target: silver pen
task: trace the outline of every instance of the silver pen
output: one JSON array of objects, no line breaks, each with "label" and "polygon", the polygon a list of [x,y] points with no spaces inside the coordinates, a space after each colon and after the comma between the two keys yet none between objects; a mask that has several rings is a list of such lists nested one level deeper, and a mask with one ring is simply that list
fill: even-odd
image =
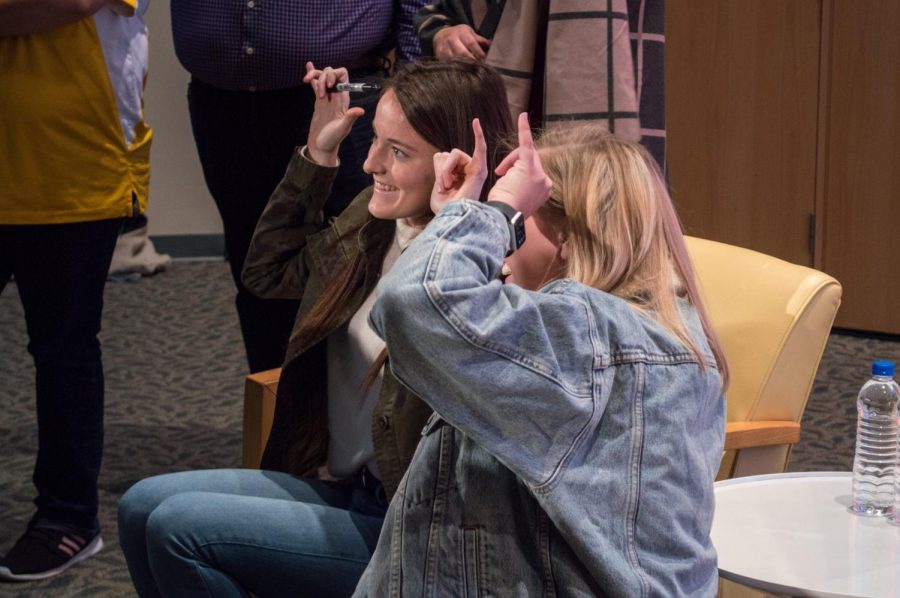
[{"label": "silver pen", "polygon": [[327,89],[328,93],[346,91],[352,93],[359,93],[380,90],[380,85],[372,83],[350,82],[341,82]]}]

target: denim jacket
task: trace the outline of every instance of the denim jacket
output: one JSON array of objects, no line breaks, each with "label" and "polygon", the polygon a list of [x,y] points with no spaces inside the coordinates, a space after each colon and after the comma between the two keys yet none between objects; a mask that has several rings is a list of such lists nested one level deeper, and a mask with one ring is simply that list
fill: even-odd
[{"label": "denim jacket", "polygon": [[705,370],[671,333],[621,299],[570,280],[559,280],[534,293],[496,280],[509,240],[508,226],[498,210],[470,201],[449,203],[403,255],[383,281],[369,321],[388,344],[394,376],[434,408],[412,462],[391,503],[376,551],[358,586],[356,596],[712,596],[717,590],[717,558],[709,536],[714,507],[713,484],[723,447],[725,407],[720,378],[694,310],[684,301],[681,310],[708,363]]}]

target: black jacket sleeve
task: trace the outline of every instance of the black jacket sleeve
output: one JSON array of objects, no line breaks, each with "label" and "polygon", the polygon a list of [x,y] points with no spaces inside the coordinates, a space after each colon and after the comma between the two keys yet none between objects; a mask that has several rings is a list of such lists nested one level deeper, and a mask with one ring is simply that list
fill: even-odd
[{"label": "black jacket sleeve", "polygon": [[418,35],[423,54],[427,56],[434,56],[433,41],[435,34],[443,28],[461,24],[468,24],[474,28],[470,7],[471,0],[437,0],[426,5],[420,9],[414,18],[414,26]]}]

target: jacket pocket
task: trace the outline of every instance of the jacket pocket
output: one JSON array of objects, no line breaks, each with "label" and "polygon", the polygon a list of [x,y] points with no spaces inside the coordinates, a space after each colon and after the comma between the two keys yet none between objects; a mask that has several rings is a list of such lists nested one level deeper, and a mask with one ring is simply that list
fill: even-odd
[{"label": "jacket pocket", "polygon": [[485,560],[483,538],[483,529],[479,526],[465,526],[461,529],[462,535],[462,553],[461,557],[464,598],[480,598],[485,595],[482,580]]}]

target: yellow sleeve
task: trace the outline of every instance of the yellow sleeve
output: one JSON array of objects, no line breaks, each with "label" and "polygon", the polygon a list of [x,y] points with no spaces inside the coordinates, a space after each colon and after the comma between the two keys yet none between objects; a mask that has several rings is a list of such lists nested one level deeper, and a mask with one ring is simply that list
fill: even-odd
[{"label": "yellow sleeve", "polygon": [[118,13],[124,16],[133,16],[137,6],[137,0],[112,0],[111,7]]}]

